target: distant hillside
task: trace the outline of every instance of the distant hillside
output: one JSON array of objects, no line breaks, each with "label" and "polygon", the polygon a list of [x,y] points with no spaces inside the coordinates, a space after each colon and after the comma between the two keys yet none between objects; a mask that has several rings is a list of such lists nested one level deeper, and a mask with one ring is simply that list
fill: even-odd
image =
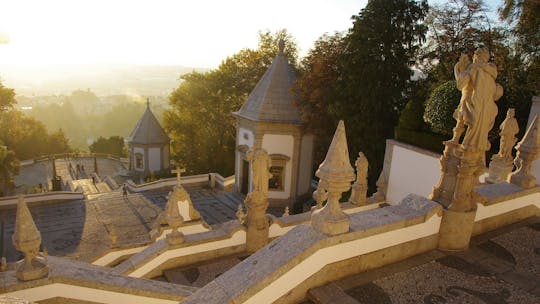
[{"label": "distant hillside", "polygon": [[0,65],[0,80],[8,87],[14,88],[17,94],[27,96],[62,94],[67,94],[77,89],[90,89],[99,96],[125,94],[130,95],[138,95],[165,96],[178,86],[180,75],[196,70],[201,71],[207,70],[181,66],[118,65],[101,65],[45,65],[35,66],[13,65]]}]

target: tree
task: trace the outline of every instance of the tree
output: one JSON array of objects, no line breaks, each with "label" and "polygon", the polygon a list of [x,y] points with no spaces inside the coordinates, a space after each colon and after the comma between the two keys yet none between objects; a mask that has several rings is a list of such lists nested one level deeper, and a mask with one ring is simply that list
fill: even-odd
[{"label": "tree", "polygon": [[15,156],[15,153],[11,150],[9,150],[0,140],[0,196],[5,195],[8,191],[12,182],[13,176],[17,175],[19,171],[19,163]]},{"label": "tree", "polygon": [[425,105],[424,120],[430,127],[433,132],[451,137],[453,128],[456,124],[456,121],[453,116],[454,112],[458,106],[460,101],[461,95],[460,91],[457,89],[455,81],[449,81],[442,84],[433,90]]},{"label": "tree", "polygon": [[235,121],[231,113],[239,109],[271,63],[278,51],[278,40],[282,38],[286,41],[285,51],[293,65],[296,61],[296,45],[285,29],[276,33],[264,32],[259,32],[259,44],[256,50],[244,49],[232,56],[225,59],[218,68],[204,73],[194,72],[181,76],[182,82],[179,86],[171,95],[169,101],[171,109],[164,112],[164,126],[172,138],[172,156],[178,162],[186,166],[189,173],[217,172],[226,175],[234,173],[235,129]]},{"label": "tree", "polygon": [[96,153],[111,154],[120,157],[126,157],[127,153],[124,143],[124,138],[119,136],[112,136],[108,138],[100,137],[88,147],[91,153]]},{"label": "tree", "polygon": [[12,108],[15,103],[16,103],[14,90],[9,88],[4,87],[2,83],[0,81],[0,112],[6,111]]},{"label": "tree", "polygon": [[[341,113],[337,113],[333,107],[337,94],[336,89],[337,82],[341,71],[338,62],[346,46],[344,38],[345,34],[337,32],[332,35],[325,34],[315,41],[314,46],[300,64],[300,74],[293,88],[299,108],[301,112],[302,118],[306,123],[306,128],[314,133],[318,142],[317,147],[328,147],[335,127],[340,118]],[[317,166],[324,159],[326,152],[325,148],[319,148],[314,151],[314,165]]]},{"label": "tree", "polygon": [[425,23],[428,29],[426,42],[422,48],[422,53],[420,65],[424,73],[428,74],[431,82],[436,86],[442,83],[453,79],[453,67],[462,53],[472,54],[479,45],[487,46],[491,51],[491,23],[486,14],[485,6],[481,0],[451,0],[443,4],[435,5],[431,7]]},{"label": "tree", "polygon": [[407,0],[371,0],[359,15],[353,17],[354,23],[345,39],[346,47],[339,61],[341,71],[338,83],[338,94],[333,109],[346,121],[351,157],[355,158],[359,151],[363,151],[370,162],[369,182],[372,191],[382,167],[386,139],[392,137],[399,113],[406,101],[405,97],[412,73],[411,67],[420,45],[425,36],[426,29],[422,23],[427,11],[427,1],[418,2]]}]

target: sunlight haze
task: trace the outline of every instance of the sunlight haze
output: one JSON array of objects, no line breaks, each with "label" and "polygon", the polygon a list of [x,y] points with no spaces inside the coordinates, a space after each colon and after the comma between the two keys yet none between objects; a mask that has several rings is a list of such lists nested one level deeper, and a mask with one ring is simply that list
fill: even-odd
[{"label": "sunlight haze", "polygon": [[40,1],[9,0],[0,2],[0,64],[34,65],[38,64],[92,64],[99,63],[181,65],[192,67],[215,68],[225,58],[247,47],[255,48],[257,43],[257,31],[267,29],[273,31],[286,28],[299,43],[300,55],[304,55],[316,39],[326,32],[345,31],[351,26],[351,16],[358,13],[367,1],[340,0],[328,1],[249,1],[245,0],[225,1],[206,0],[202,1],[70,1],[66,0]]}]

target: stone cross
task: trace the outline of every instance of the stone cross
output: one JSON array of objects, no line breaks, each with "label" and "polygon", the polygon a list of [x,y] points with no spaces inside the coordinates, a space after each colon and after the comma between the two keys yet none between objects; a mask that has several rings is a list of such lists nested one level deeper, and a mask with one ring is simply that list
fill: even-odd
[{"label": "stone cross", "polygon": [[176,169],[171,171],[171,173],[176,174],[177,176],[177,186],[181,187],[181,173],[185,173],[187,171],[184,169],[180,169],[177,165]]}]

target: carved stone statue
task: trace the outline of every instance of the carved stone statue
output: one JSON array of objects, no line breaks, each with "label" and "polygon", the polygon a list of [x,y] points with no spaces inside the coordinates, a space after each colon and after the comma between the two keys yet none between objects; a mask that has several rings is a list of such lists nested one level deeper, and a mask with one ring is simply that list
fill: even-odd
[{"label": "carved stone statue", "polygon": [[454,133],[453,141],[458,141],[463,131],[464,124],[467,128],[462,144],[466,147],[472,150],[483,151],[489,150],[490,146],[487,135],[493,126],[497,112],[497,106],[494,102],[502,96],[503,90],[501,86],[495,82],[497,75],[497,69],[495,65],[489,62],[489,53],[486,49],[480,48],[475,51],[472,64],[469,63],[469,59],[466,55],[462,55],[459,61],[454,68],[454,72],[458,89],[462,92],[460,104],[455,114],[457,120],[457,124]]},{"label": "carved stone statue", "polygon": [[267,152],[263,149],[250,149],[246,154],[248,160],[250,161],[253,172],[253,176],[252,180],[253,184],[253,191],[261,192],[267,194],[268,192],[268,180],[273,176],[269,171],[271,165],[271,161],[269,157]]},{"label": "carved stone statue", "polygon": [[368,164],[368,160],[362,152],[359,152],[359,155],[355,163],[356,169],[356,180],[352,187],[352,190],[350,200],[351,203],[357,205],[365,205],[367,200],[366,196],[367,190],[367,182]]},{"label": "carved stone statue", "polygon": [[506,181],[513,168],[512,150],[517,140],[515,136],[519,131],[518,123],[514,116],[514,109],[508,109],[506,118],[500,126],[500,145],[499,154],[493,155],[489,165],[489,174],[486,178],[486,182],[491,183],[496,183]]},{"label": "carved stone statue", "polygon": [[252,191],[247,195],[244,203],[247,209],[247,215],[245,221],[247,228],[247,238],[246,249],[250,252],[254,252],[266,245],[268,241],[268,234],[269,228],[268,221],[266,217],[266,212],[268,205],[268,183],[272,175],[269,171],[271,165],[271,161],[267,153],[264,149],[256,148],[250,148],[246,155],[251,164],[253,187]]},{"label": "carved stone statue", "polygon": [[507,114],[505,119],[500,126],[500,147],[498,155],[504,159],[512,159],[512,150],[517,140],[516,134],[519,132],[519,127],[517,121],[514,116],[516,111],[512,108],[507,110]]},{"label": "carved stone statue", "polygon": [[536,177],[532,174],[531,170],[533,162],[537,159],[540,152],[540,119],[538,115],[536,115],[530,125],[522,139],[516,147],[517,152],[514,162],[516,166],[516,170],[508,176],[508,181],[523,188],[531,188],[536,186]]}]

